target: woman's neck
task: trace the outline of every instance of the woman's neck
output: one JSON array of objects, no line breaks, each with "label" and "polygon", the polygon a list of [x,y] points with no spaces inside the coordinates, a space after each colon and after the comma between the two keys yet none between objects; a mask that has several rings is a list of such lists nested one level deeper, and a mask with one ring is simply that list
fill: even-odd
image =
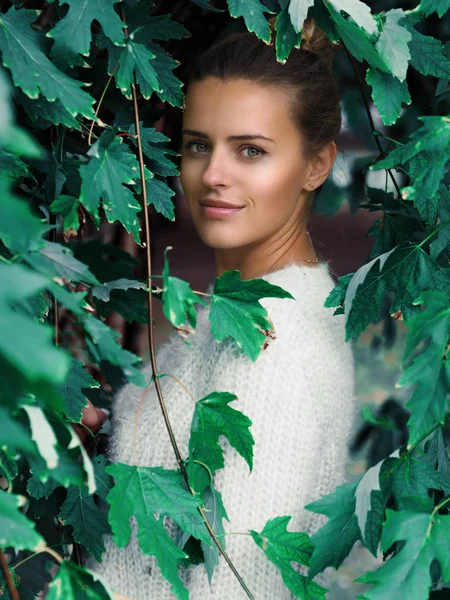
[{"label": "woman's neck", "polygon": [[241,279],[246,280],[260,277],[265,274],[278,268],[292,260],[299,264],[313,268],[317,266],[318,262],[308,262],[307,258],[316,261],[318,258],[313,246],[308,232],[305,229],[294,241],[290,240],[285,244],[279,245],[275,248],[269,248],[261,244],[260,246],[249,248],[215,249],[216,269],[216,276],[219,277],[226,271],[237,269],[241,274]]}]

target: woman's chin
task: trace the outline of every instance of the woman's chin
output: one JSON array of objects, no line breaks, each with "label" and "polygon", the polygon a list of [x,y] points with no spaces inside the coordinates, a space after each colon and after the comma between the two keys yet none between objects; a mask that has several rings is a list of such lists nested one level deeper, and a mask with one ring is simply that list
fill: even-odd
[{"label": "woman's chin", "polygon": [[234,249],[240,247],[244,245],[242,240],[235,235],[230,232],[206,231],[201,229],[197,229],[199,235],[204,244],[214,249]]}]

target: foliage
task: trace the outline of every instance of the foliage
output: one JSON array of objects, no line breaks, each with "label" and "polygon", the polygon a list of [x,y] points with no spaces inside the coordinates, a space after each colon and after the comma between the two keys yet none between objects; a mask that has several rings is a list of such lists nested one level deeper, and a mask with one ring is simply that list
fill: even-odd
[{"label": "foliage", "polygon": [[[171,43],[191,36],[189,30],[166,14],[158,14],[151,0],[54,0],[39,12],[15,3],[0,14],[0,93],[3,109],[0,119],[1,202],[0,211],[0,418],[0,551],[8,556],[12,581],[22,598],[30,598],[46,588],[55,559],[61,563],[49,589],[47,598],[107,599],[113,594],[96,576],[72,561],[80,549],[101,560],[104,535],[111,531],[119,547],[129,543],[131,515],[139,522],[139,543],[144,553],[154,556],[177,598],[189,598],[177,568],[202,561],[211,581],[220,556],[205,524],[218,536],[223,536],[227,509],[213,483],[214,472],[227,466],[218,439],[223,434],[252,469],[253,441],[250,418],[228,405],[235,397],[228,391],[216,391],[195,403],[186,468],[169,471],[157,466],[110,464],[96,447],[90,458],[70,424],[80,423],[87,398],[110,399],[121,382],[146,387],[141,358],[118,344],[119,333],[109,326],[105,316],[115,311],[131,322],[148,323],[147,296],[162,299],[166,319],[182,333],[196,328],[195,304],[208,305],[184,280],[172,276],[166,250],[162,275],[135,273],[136,261],[129,253],[86,236],[109,221],[123,227],[143,249],[143,216],[148,207],[171,222],[176,218],[169,179],[177,175],[179,154],[169,146],[170,139],[152,126],[161,115],[148,101],[156,98],[179,110],[183,104],[182,82],[173,72],[180,64],[168,50]],[[347,343],[379,319],[382,303],[388,299],[391,318],[402,319],[410,330],[398,386],[416,385],[406,407],[410,410],[408,442],[366,472],[364,476],[307,505],[308,510],[328,516],[328,522],[312,536],[287,530],[289,514],[271,519],[261,532],[249,531],[256,544],[278,568],[285,584],[297,599],[323,598],[326,591],[311,578],[328,567],[338,569],[358,539],[376,556],[383,552],[383,566],[358,580],[372,586],[360,599],[393,598],[405,593],[411,600],[439,597],[437,588],[448,582],[450,465],[442,430],[449,416],[450,375],[448,370],[450,269],[449,207],[450,116],[449,112],[450,46],[427,34],[428,19],[441,20],[450,8],[449,1],[423,0],[407,12],[399,7],[376,12],[360,0],[227,0],[228,14],[204,0],[192,0],[197,15],[236,19],[267,44],[271,39],[268,17],[275,13],[275,47],[280,63],[300,44],[303,22],[310,13],[332,42],[340,42],[349,55],[343,58],[357,75],[364,96],[368,89],[384,126],[400,124],[414,107],[411,83],[436,78],[435,113],[419,116],[396,141],[371,127],[379,150],[358,166],[364,184],[343,190],[330,180],[320,196],[322,205],[332,196],[334,209],[347,193],[351,207],[384,212],[368,233],[375,238],[368,263],[340,278],[324,305],[345,316]],[[266,297],[289,298],[290,293],[261,279],[242,281],[238,270],[217,277],[209,299],[211,332],[218,343],[228,340],[255,362],[273,328],[259,300]],[[189,542],[200,542],[200,556],[181,550],[166,533],[162,518],[173,518]],[[385,168],[395,182],[393,192],[367,186],[365,175]],[[348,118],[357,131],[363,102]],[[307,577],[294,571],[292,561],[310,568]],[[1,571],[0,596],[12,592]],[[343,105],[353,102],[353,96],[344,94]],[[149,284],[160,277],[162,289]]]}]

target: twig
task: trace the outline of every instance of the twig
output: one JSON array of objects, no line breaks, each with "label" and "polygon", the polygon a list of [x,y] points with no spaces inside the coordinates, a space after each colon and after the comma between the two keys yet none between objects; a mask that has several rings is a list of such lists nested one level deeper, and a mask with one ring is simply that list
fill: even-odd
[{"label": "twig", "polygon": [[[117,68],[120,63],[120,59],[119,59],[116,64],[106,84],[98,103],[95,113],[96,118],[100,108],[107,90],[111,82]],[[88,142],[89,147],[91,144],[91,139],[94,126],[96,122],[97,121],[93,120],[89,131]]]},{"label": "twig", "polygon": [[[364,92],[364,86],[354,58],[349,51],[341,38],[341,42],[347,54],[358,82],[363,101],[368,118],[371,130],[381,156],[385,156],[386,153],[381,145],[379,138],[379,133],[376,128],[372,117],[369,104],[366,96]],[[404,206],[405,210],[409,213],[413,212],[409,204],[404,201],[398,184],[393,174],[391,169],[386,169],[398,195],[399,202]],[[423,228],[423,224],[420,220],[419,222]]]},{"label": "twig", "polygon": [[[150,287],[147,298],[148,302],[149,325],[148,329],[149,341],[150,360],[152,368],[152,372],[160,406],[176,459],[188,489],[192,495],[195,495],[189,484],[188,475],[178,447],[163,398],[157,371],[155,356],[153,325],[152,292]],[[135,75],[134,80],[131,86],[137,141],[143,204],[145,231],[146,257],[148,278],[152,271],[151,258],[150,219],[147,204],[147,198],[143,154],[140,131],[139,112],[137,100]],[[206,527],[211,537],[247,595],[251,600],[255,600],[253,596],[217,538],[206,517],[201,506],[196,508],[203,518]],[[122,2],[120,5],[122,21],[126,23],[124,8]],[[128,38],[128,33],[127,28],[124,28],[125,37]]]},{"label": "twig", "polygon": [[[375,126],[373,120],[367,98],[364,92],[364,88],[362,80],[357,68],[353,57],[348,50],[344,42],[341,39],[341,42],[348,56],[353,69],[356,76],[361,93],[366,112],[368,117],[371,129],[373,135],[378,148],[381,155],[386,154],[379,140],[379,137]],[[390,169],[387,169],[388,172],[396,190],[400,198],[402,197],[401,192],[397,183]]]},{"label": "twig", "polygon": [[11,600],[20,600],[18,592],[11,575],[6,558],[4,554],[2,549],[0,547],[0,563],[4,576],[8,590]]}]

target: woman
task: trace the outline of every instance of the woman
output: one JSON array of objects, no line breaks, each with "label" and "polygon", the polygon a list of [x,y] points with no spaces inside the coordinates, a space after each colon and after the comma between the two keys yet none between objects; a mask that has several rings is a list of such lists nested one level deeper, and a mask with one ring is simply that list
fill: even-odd
[{"label": "woman", "polygon": [[[175,331],[157,353],[158,371],[175,375],[198,400],[213,391],[228,391],[239,397],[234,406],[252,419],[251,431],[255,440],[253,472],[223,437],[225,468],[214,475],[214,486],[221,494],[230,522],[224,521],[225,532],[261,531],[269,519],[290,514],[289,530],[313,534],[327,519],[302,507],[343,483],[349,436],[354,415],[353,354],[344,340],[344,317],[322,306],[334,285],[326,262],[318,260],[307,231],[314,193],[328,177],[336,155],[336,140],[341,124],[339,97],[330,67],[334,48],[310,21],[304,28],[304,46],[293,51],[284,65],[276,61],[274,45],[267,46],[252,33],[233,34],[212,47],[197,60],[190,74],[183,121],[181,181],[191,216],[202,240],[215,251],[217,277],[228,270],[239,269],[242,279],[262,278],[289,291],[295,299],[266,298],[262,300],[276,331],[254,363],[232,343],[215,343],[208,320],[209,306],[200,308],[196,330],[189,348]],[[103,575],[113,590],[136,600],[163,600],[175,598],[161,574],[155,558],[144,555],[137,546],[135,524],[131,542],[125,549],[117,549],[108,538],[102,565],[87,564]],[[281,600],[293,597],[276,569],[249,535],[226,535],[226,550],[256,600]],[[137,465],[178,468],[153,387],[140,413],[137,437]],[[191,566],[183,575],[191,600],[235,600],[247,596],[221,556],[210,585],[203,565]],[[111,460],[133,464],[133,426],[142,389],[127,384],[115,399]],[[182,456],[187,458],[190,426],[194,405],[191,395],[170,376],[159,380]],[[177,527],[165,519],[167,529],[175,539]],[[321,574],[314,580],[327,586],[327,574]]]}]

